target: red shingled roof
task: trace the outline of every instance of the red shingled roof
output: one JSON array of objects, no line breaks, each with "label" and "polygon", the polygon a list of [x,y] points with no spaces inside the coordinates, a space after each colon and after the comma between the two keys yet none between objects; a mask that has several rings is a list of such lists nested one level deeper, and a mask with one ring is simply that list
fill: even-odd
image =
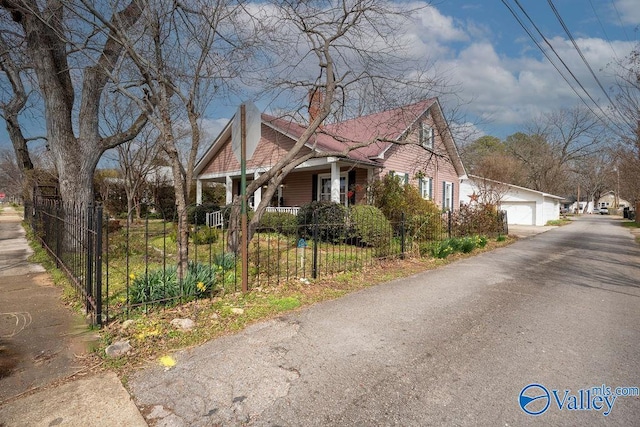
[{"label": "red shingled roof", "polygon": [[[396,109],[368,115],[337,123],[323,125],[307,145],[314,145],[320,151],[343,151],[346,146],[362,143],[371,143],[366,146],[348,152],[347,157],[361,161],[368,161],[377,157],[391,145],[393,141],[398,140],[409,127],[429,108],[436,102],[436,97]],[[281,132],[295,139],[299,138],[307,128],[289,120],[277,118],[266,114],[262,114],[262,120]]]}]

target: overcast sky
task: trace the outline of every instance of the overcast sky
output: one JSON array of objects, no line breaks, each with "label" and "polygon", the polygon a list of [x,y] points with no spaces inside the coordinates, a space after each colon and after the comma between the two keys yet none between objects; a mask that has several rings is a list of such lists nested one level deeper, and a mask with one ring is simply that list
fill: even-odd
[{"label": "overcast sky", "polygon": [[[431,6],[421,10],[411,31],[415,31],[415,54],[429,56],[440,71],[450,76],[451,81],[458,84],[460,96],[470,102],[465,106],[466,118],[477,124],[477,135],[487,134],[504,137],[522,128],[525,123],[538,114],[561,107],[570,107],[583,103],[578,96],[554,68],[510,12],[506,2],[521,18],[540,43],[545,44],[514,0],[434,0]],[[617,59],[625,58],[640,39],[640,0],[556,0],[552,2],[587,61],[606,90],[612,83],[610,64]],[[606,106],[606,97],[580,57],[560,24],[547,0],[518,0],[522,7],[594,100]],[[233,108],[208,110],[205,122],[209,134],[216,135],[234,112]],[[10,146],[3,123],[0,130],[0,146]],[[588,97],[576,83],[571,82],[578,93],[594,107]]]}]

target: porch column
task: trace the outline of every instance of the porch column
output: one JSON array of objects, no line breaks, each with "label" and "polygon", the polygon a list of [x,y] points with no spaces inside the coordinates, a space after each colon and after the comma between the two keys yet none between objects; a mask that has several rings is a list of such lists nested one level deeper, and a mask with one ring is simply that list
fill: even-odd
[{"label": "porch column", "polygon": [[331,165],[331,201],[335,203],[340,203],[340,172],[337,161],[334,161]]},{"label": "porch column", "polygon": [[199,179],[197,179],[196,182],[196,204],[200,205],[201,203],[202,205],[202,181]]},{"label": "porch column", "polygon": [[[260,204],[261,200],[261,194],[262,190],[260,186],[254,193],[254,210]],[[254,180],[258,178],[259,178],[260,174],[258,172],[254,172]]]},{"label": "porch column", "polygon": [[225,203],[228,205],[232,203],[233,201],[233,184],[232,179],[230,176],[226,176],[225,184],[226,190],[226,194]]}]

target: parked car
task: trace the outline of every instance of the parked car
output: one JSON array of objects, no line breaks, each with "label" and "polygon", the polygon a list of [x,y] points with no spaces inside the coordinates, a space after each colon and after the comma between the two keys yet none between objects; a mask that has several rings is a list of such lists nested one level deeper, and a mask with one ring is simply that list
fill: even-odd
[{"label": "parked car", "polygon": [[[599,208],[598,210],[601,215],[608,214],[609,214],[609,212],[608,208],[604,207]],[[596,213],[595,210],[594,213]]]}]

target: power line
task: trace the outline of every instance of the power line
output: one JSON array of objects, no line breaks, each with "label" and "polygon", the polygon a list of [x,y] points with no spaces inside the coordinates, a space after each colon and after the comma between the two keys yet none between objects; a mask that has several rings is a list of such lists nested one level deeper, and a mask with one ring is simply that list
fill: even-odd
[{"label": "power line", "polygon": [[[578,92],[569,80],[551,58],[545,49],[540,44],[536,38],[529,29],[511,7],[507,4],[505,0],[501,1],[507,6],[518,22],[527,33],[532,40],[553,66],[581,100],[594,115],[598,116],[592,108]],[[593,103],[598,107],[598,104],[580,82],[568,66],[560,56],[523,7],[518,0],[515,0],[516,5],[518,6],[524,15],[535,29],[539,35],[560,62],[582,90]],[[602,113],[606,115],[603,110],[599,108]]]},{"label": "power line", "polygon": [[630,41],[629,37],[627,33],[624,25],[622,21],[620,13],[618,9],[614,0],[611,0],[612,5],[616,13],[622,29],[624,33],[627,40],[628,41]]},{"label": "power line", "polygon": [[528,27],[523,21],[519,15],[506,0],[501,1],[508,9],[520,25],[542,53],[583,103],[598,119],[608,126],[608,124],[605,118],[609,119],[608,122],[614,123],[608,116],[608,115],[596,101],[576,76],[542,32],[518,0],[514,0],[516,4],[522,13],[527,19],[550,50],[579,87],[600,112],[600,114],[596,113],[593,108],[574,86],[569,79],[543,47]]},{"label": "power line", "polygon": [[593,4],[592,0],[589,0],[589,2],[593,11],[594,15],[598,21],[598,22],[603,33],[613,53],[615,58],[618,59],[617,53],[614,48],[610,38],[609,37],[601,20]]},{"label": "power line", "polygon": [[551,8],[571,42],[589,71],[596,82],[614,109],[618,110],[615,104],[605,89],[582,52],[564,21],[560,15],[552,0],[547,0]]}]

